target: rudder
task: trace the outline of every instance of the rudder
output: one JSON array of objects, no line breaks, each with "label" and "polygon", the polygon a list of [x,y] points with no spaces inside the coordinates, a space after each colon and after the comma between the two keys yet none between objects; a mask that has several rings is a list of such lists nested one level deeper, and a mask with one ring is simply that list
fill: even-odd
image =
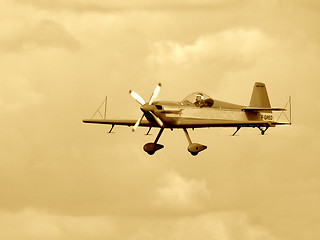
[{"label": "rudder", "polygon": [[252,107],[271,108],[271,107],[265,84],[260,82],[256,82],[254,86],[249,106]]}]

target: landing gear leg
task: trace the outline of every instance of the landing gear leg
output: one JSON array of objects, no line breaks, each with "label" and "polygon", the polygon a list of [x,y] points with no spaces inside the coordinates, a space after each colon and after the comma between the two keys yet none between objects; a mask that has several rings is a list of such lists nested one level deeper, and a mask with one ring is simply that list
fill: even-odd
[{"label": "landing gear leg", "polygon": [[189,143],[188,150],[193,156],[195,156],[201,151],[205,150],[207,147],[207,146],[197,143],[192,143],[191,139],[188,133],[186,128],[183,128],[184,132]]},{"label": "landing gear leg", "polygon": [[189,143],[190,146],[192,143],[191,139],[188,133],[186,128],[183,128],[184,132]]},{"label": "landing gear leg", "polygon": [[145,152],[146,152],[150,155],[152,155],[158,150],[162,149],[164,146],[160,144],[157,144],[158,141],[164,130],[164,128],[161,128],[154,142],[153,143],[149,143],[145,144],[143,148]]},{"label": "landing gear leg", "polygon": [[267,125],[264,130],[262,127],[258,127],[261,132],[262,135],[264,135],[266,131],[267,131],[270,126],[268,125]]}]

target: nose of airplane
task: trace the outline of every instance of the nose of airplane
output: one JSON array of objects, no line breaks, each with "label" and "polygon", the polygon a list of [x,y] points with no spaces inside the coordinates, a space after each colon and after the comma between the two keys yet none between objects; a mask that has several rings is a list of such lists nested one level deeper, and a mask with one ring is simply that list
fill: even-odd
[{"label": "nose of airplane", "polygon": [[149,105],[148,103],[143,105],[139,108],[144,112],[147,112],[155,110],[154,109],[154,105]]}]

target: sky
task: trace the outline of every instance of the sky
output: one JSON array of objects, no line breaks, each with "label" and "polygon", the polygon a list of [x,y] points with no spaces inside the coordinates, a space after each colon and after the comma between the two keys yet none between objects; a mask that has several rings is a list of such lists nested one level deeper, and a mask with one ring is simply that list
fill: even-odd
[{"label": "sky", "polygon": [[[148,239],[277,240],[320,239],[320,177],[318,120],[320,116],[319,78],[320,74],[320,3],[315,0],[272,1],[252,0],[237,1],[233,0],[118,1],[78,0],[3,0],[0,4],[0,104],[1,129],[0,150],[0,238],[12,240],[29,239],[115,239],[144,240]],[[91,117],[104,99],[108,95],[107,118],[137,119],[141,114],[139,106],[127,93],[132,88],[144,98],[148,99],[159,81],[163,85],[157,100],[179,101],[192,92],[201,91],[216,99],[248,106],[254,82],[266,83],[272,107],[284,107],[291,95],[293,125],[270,128],[263,137],[257,129],[241,129],[235,137],[229,137],[235,129],[201,129],[189,132],[193,141],[208,145],[207,149],[194,158],[187,151],[188,142],[181,130],[165,131],[158,142],[166,146],[151,157],[143,151],[143,145],[154,140],[158,130],[152,129],[150,136],[145,136],[147,129],[142,128],[133,133],[129,127],[114,127],[114,134],[107,134],[109,126],[83,124],[82,119]]]}]

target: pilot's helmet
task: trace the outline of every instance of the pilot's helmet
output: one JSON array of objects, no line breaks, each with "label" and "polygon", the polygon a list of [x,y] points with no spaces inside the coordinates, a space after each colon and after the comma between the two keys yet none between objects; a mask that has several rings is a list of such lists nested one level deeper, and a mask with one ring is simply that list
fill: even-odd
[{"label": "pilot's helmet", "polygon": [[204,99],[203,95],[201,94],[197,94],[196,97],[196,101],[199,102]]}]

